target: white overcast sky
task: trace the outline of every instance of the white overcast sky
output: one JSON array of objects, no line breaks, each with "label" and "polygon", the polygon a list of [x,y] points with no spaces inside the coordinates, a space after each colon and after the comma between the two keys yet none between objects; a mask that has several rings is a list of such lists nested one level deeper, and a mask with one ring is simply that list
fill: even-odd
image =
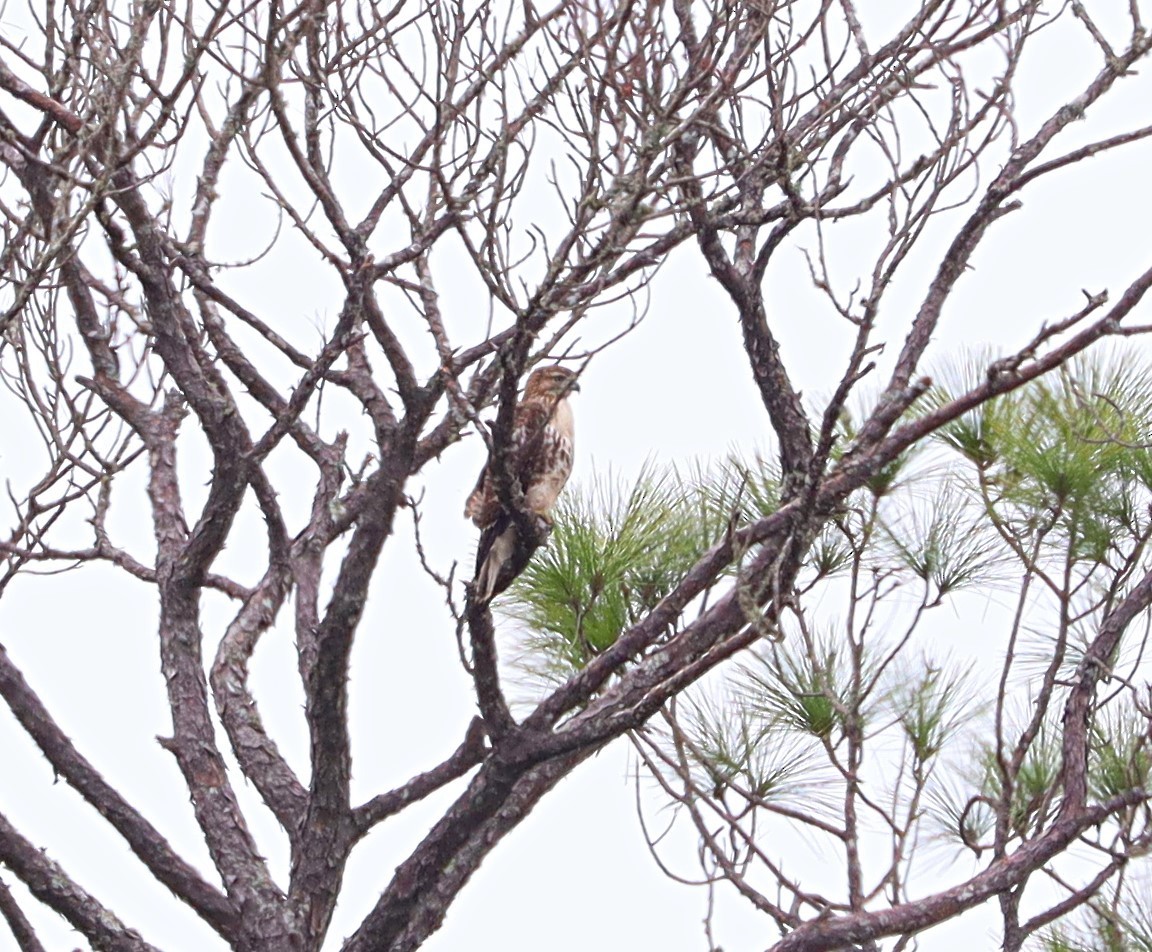
[{"label": "white overcast sky", "polygon": [[[578,769],[490,857],[450,910],[445,926],[425,946],[431,952],[495,948],[508,952],[662,949],[666,952],[702,952],[706,894],[666,879],[648,857],[637,821],[627,747],[620,742]],[[109,568],[14,584],[0,602],[0,639],[78,747],[194,862],[209,868],[175,764],[153,739],[169,730],[155,641],[154,610],[148,588]],[[676,254],[654,284],[648,317],[635,332],[597,357],[586,373],[575,406],[578,430],[575,481],[609,471],[634,476],[645,460],[674,461],[770,447],[767,422],[747,370],[734,314],[692,248]],[[949,305],[935,346],[938,357],[987,343],[1011,346],[1031,337],[1041,321],[1059,319],[1083,305],[1081,290],[1114,292],[1149,265],[1152,149],[1144,144],[1087,163],[1024,194],[1025,208],[994,227]],[[438,591],[408,560],[409,523],[402,514],[398,538],[390,542],[354,651],[351,686],[355,795],[365,798],[441,761],[458,743],[475,707]],[[115,836],[60,782],[6,712],[0,714],[0,810],[150,941],[173,952],[221,948],[214,934],[152,884]],[[838,380],[845,345],[842,329],[813,296],[797,244],[781,249],[768,276],[773,317],[787,361],[806,395],[819,397]],[[402,860],[460,789],[457,785],[387,823],[354,852],[329,946],[351,932]],[[436,565],[469,564],[475,538],[459,512],[485,453],[473,438],[445,453],[424,478],[427,544]],[[1018,101],[1022,133],[1077,91],[1097,68],[1097,51],[1063,27],[1038,41],[1023,71]],[[282,625],[262,643],[253,666],[255,686],[275,735],[299,770],[306,761],[306,742],[290,630]],[[337,297],[294,278],[290,241],[264,269],[264,283],[244,292],[289,326],[328,325],[335,317]],[[1067,145],[1152,122],[1152,83],[1143,75],[1132,79],[1065,137]],[[762,949],[776,936],[771,925],[728,897],[716,919],[717,940],[727,952]],[[0,404],[0,472],[16,486],[33,474],[22,451],[31,435],[6,404]],[[884,310],[895,351],[942,247],[937,242],[923,258],[924,270],[900,286]],[[922,950],[948,950],[961,935],[979,947],[990,946],[993,920],[977,915],[923,939]],[[284,847],[250,787],[240,792],[260,820],[258,836],[279,870],[287,868]],[[139,510],[119,514],[120,536],[150,548],[141,477],[136,474]],[[85,947],[64,923],[30,904],[52,950]],[[846,276],[872,259],[842,240],[834,248]],[[695,874],[691,839],[669,849],[685,876]],[[244,566],[240,541],[224,555],[225,565]],[[210,624],[224,621],[227,605],[211,604]],[[1124,12],[1119,2],[1099,4],[1101,15]],[[307,505],[312,488],[301,480],[298,505]],[[15,947],[0,928],[0,952]],[[461,289],[456,313],[465,312],[467,289]],[[1146,305],[1134,321],[1152,320]],[[0,506],[5,533],[11,511]]]}]

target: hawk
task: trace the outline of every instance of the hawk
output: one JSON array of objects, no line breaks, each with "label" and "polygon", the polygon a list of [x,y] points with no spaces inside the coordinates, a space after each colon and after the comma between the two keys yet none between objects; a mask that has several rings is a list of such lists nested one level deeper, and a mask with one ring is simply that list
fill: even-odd
[{"label": "hawk", "polygon": [[[509,456],[511,473],[518,479],[526,508],[546,528],[551,526],[551,512],[571,472],[574,453],[574,423],[567,395],[579,389],[575,373],[561,365],[538,368],[528,377],[524,394],[515,411]],[[482,530],[472,594],[480,603],[485,603],[508,587],[524,568],[535,544],[526,548],[521,542],[514,519],[498,498],[488,463],[484,468],[466,504],[464,515]]]}]

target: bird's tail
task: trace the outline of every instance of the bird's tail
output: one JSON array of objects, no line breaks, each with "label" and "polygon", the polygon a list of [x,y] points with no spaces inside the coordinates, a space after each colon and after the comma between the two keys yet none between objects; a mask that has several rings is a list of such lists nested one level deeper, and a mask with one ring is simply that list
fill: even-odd
[{"label": "bird's tail", "polygon": [[475,599],[482,603],[486,603],[506,589],[519,572],[511,570],[515,555],[518,535],[514,521],[507,514],[501,514],[493,524],[483,530],[478,546],[476,568],[472,592]]},{"label": "bird's tail", "polygon": [[472,597],[480,603],[486,603],[505,590],[524,571],[536,549],[546,541],[550,533],[551,523],[544,517],[538,517],[540,523],[537,533],[525,540],[514,519],[508,513],[501,513],[493,523],[482,532],[477,551],[476,571],[472,588]]}]

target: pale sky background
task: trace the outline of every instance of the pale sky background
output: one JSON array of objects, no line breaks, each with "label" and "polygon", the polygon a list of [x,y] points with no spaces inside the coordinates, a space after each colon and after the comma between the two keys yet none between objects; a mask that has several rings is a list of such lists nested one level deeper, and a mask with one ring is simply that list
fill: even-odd
[{"label": "pale sky background", "polygon": [[[498,847],[450,909],[445,926],[424,947],[432,952],[489,947],[511,952],[660,949],[671,952],[704,951],[705,892],[666,880],[647,855],[638,823],[628,747],[621,741],[577,769]],[[108,567],[14,583],[0,602],[0,640],[81,751],[195,863],[209,867],[174,760],[153,740],[169,722],[155,644],[154,607],[147,587]],[[693,248],[677,252],[653,285],[649,316],[635,332],[597,357],[585,374],[577,401],[577,482],[608,471],[633,477],[646,459],[675,461],[771,447],[767,422],[743,357],[736,317]],[[1081,290],[1121,292],[1127,281],[1149,266],[1152,148],[1146,143],[1086,163],[1024,193],[1025,208],[994,227],[946,310],[935,346],[938,357],[987,343],[1011,346],[1030,338],[1043,320],[1056,320],[1082,307]],[[410,519],[401,513],[397,537],[388,544],[353,657],[351,696],[355,798],[363,799],[441,761],[459,742],[475,707],[438,589],[408,560]],[[222,948],[217,936],[151,881],[120,841],[51,770],[6,711],[0,713],[0,811],[151,942],[171,952]],[[779,253],[769,274],[770,297],[786,360],[807,396],[821,396],[840,377],[845,330],[812,295],[799,240]],[[328,947],[350,934],[402,860],[461,788],[458,783],[382,826],[353,853]],[[425,487],[425,539],[435,566],[470,565],[475,535],[459,513],[485,453],[474,437],[446,452],[412,488]],[[1057,28],[1036,43],[1022,73],[1018,101],[1022,133],[1078,89],[1097,68],[1098,53],[1073,29]],[[253,665],[255,690],[278,742],[299,770],[307,749],[290,629],[282,625],[262,641]],[[328,326],[334,318],[338,298],[296,276],[288,238],[244,291],[288,327]],[[1145,74],[1129,80],[1062,138],[1058,154],[1086,140],[1152,122],[1152,83]],[[725,952],[746,952],[771,945],[775,928],[722,889],[714,929]],[[891,337],[886,359],[896,352],[941,248],[938,238],[887,301],[880,337]],[[22,452],[30,434],[0,396],[0,472],[18,488],[35,473]],[[993,946],[991,909],[924,936],[921,950],[947,950],[962,938],[974,949]],[[119,538],[151,546],[139,470],[134,491],[120,488]],[[253,790],[237,780],[261,842],[280,871],[286,869],[286,850]],[[83,946],[64,922],[26,901],[50,950]],[[872,261],[845,225],[831,245],[845,276]],[[984,627],[996,606],[975,598],[954,625]],[[696,875],[693,838],[685,836],[669,852],[684,875]],[[228,605],[210,604],[205,627],[218,633]],[[237,537],[221,566],[244,566],[242,535]],[[451,303],[459,320],[468,314],[468,287]],[[312,485],[301,480],[296,506],[308,505]],[[11,508],[0,503],[0,531],[7,532]],[[1146,304],[1129,320],[1148,324],[1152,315]],[[0,952],[15,946],[0,928]],[[258,533],[259,520],[248,510],[245,523]],[[1111,3],[1099,12],[1122,12],[1126,3]],[[959,639],[946,623],[939,637]],[[590,328],[590,340],[612,333]],[[25,899],[7,872],[0,874]]]}]

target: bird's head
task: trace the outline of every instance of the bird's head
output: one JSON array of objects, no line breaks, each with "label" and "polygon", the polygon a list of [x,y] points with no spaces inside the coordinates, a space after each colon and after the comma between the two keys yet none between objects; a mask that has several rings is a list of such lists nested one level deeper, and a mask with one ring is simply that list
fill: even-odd
[{"label": "bird's head", "polygon": [[570,393],[580,390],[576,375],[571,369],[556,365],[535,369],[528,378],[525,388],[525,398],[546,398],[554,400],[562,399]]}]

